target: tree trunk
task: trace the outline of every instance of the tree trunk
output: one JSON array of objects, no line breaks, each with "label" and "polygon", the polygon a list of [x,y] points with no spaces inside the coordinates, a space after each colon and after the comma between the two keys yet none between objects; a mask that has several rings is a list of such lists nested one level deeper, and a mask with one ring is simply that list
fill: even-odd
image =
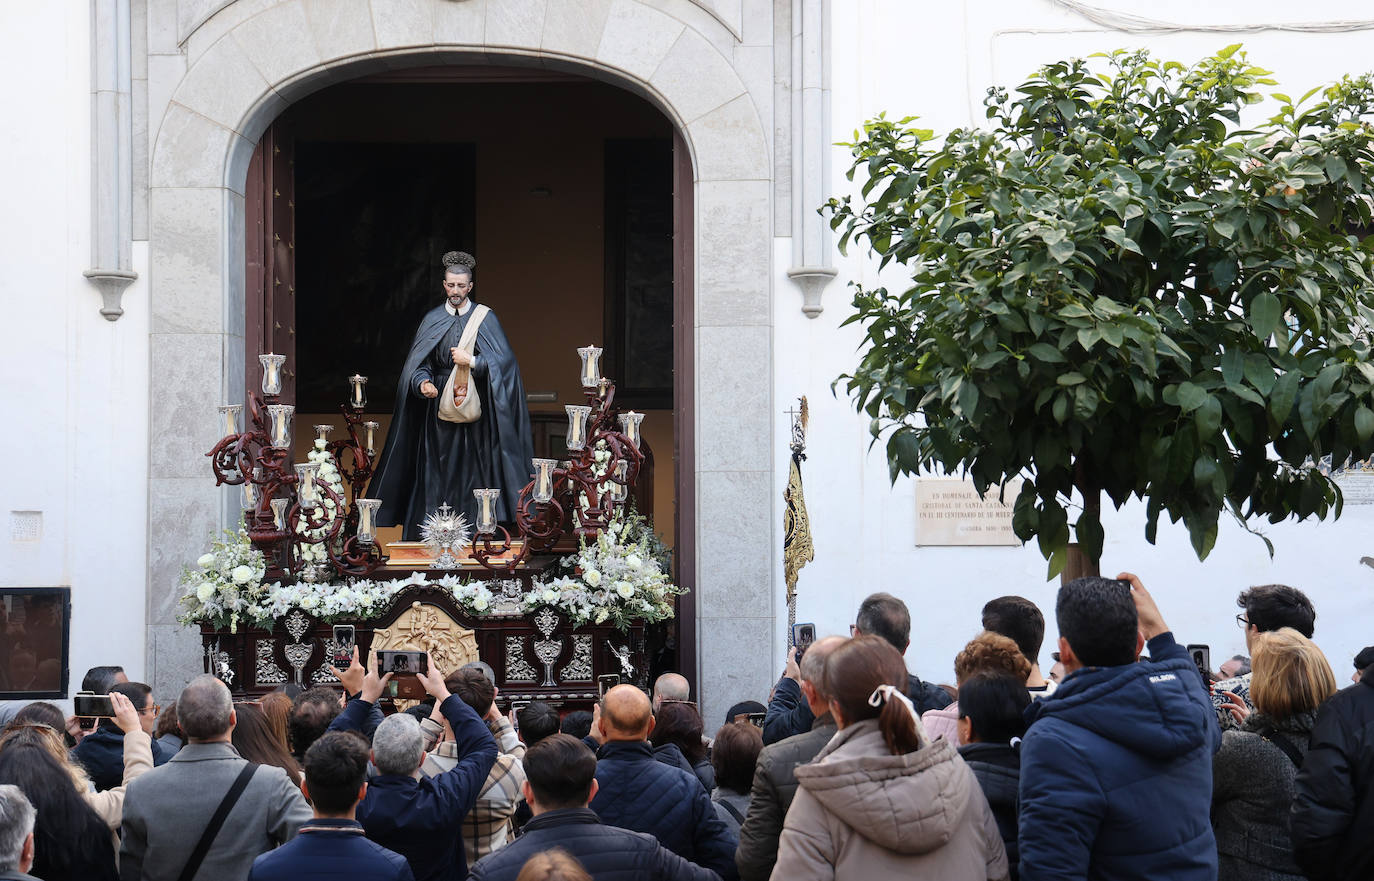
[{"label": "tree trunk", "polygon": [[1072,542],[1067,545],[1067,555],[1065,567],[1061,574],[1061,586],[1079,577],[1100,575],[1099,562],[1088,557],[1076,542]]}]

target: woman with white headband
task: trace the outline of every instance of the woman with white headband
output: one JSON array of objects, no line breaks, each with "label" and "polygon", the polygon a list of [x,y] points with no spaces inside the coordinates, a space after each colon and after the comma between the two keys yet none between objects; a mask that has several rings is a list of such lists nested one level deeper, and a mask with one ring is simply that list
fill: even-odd
[{"label": "woman with white headband", "polygon": [[849,879],[897,877],[937,881],[999,881],[1008,877],[1008,862],[995,820],[975,777],[948,740],[931,741],[923,734],[913,706],[902,692],[908,676],[901,654],[882,638],[861,635],[835,648],[827,659],[824,680],[830,708],[839,730],[813,763],[797,767],[798,792],[785,820],[772,879]]}]

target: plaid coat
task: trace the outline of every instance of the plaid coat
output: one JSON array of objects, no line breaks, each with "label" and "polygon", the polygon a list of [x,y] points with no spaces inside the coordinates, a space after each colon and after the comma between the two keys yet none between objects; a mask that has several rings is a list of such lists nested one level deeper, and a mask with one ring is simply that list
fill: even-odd
[{"label": "plaid coat", "polygon": [[[486,722],[497,743],[499,753],[474,806],[463,820],[463,840],[470,864],[506,845],[513,837],[512,817],[523,799],[522,786],[526,779],[522,761],[526,747],[520,741],[509,719],[501,717],[494,722]],[[427,776],[434,776],[454,767],[458,759],[453,740],[440,740],[443,734],[443,726],[431,718],[422,720],[421,727],[426,735],[429,754],[421,770]]]}]

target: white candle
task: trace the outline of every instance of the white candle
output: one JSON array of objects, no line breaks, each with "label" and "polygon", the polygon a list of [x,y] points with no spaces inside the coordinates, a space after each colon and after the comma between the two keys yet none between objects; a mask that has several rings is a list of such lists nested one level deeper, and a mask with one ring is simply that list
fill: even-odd
[{"label": "white candle", "polygon": [[375,513],[382,501],[378,499],[369,499],[363,498],[356,501],[359,516],[357,532],[357,538],[360,544],[370,545],[374,543],[376,538],[375,529]]},{"label": "white candle", "polygon": [[581,359],[581,385],[586,388],[596,388],[601,380],[599,368],[599,359],[603,350],[595,346],[589,346],[576,349]]},{"label": "white candle", "polygon": [[262,381],[261,385],[263,393],[270,396],[280,395],[282,383],[282,365],[286,359],[285,355],[268,353],[259,355],[259,359],[263,369]]}]

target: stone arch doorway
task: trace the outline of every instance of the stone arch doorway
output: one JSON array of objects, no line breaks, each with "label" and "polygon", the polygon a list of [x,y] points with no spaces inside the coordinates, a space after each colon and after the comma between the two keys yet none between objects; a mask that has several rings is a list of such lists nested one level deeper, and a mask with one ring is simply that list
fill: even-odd
[{"label": "stone arch doorway", "polygon": [[688,617],[697,629],[683,632],[683,671],[698,678],[706,718],[714,721],[733,700],[766,694],[771,672],[773,623],[771,449],[771,175],[769,153],[758,109],[727,53],[734,37],[712,16],[665,12],[649,0],[565,2],[538,19],[511,22],[490,4],[416,0],[385,16],[363,3],[334,14],[303,0],[272,3],[229,3],[207,19],[188,43],[188,66],[156,128],[150,181],[151,403],[149,595],[150,665],[156,683],[167,688],[199,667],[196,640],[175,625],[176,577],[182,563],[198,555],[207,535],[231,516],[229,502],[205,480],[204,451],[213,444],[216,405],[238,399],[245,384],[245,291],[244,190],[254,146],[272,120],[294,101],[333,83],[399,67],[501,63],[588,75],[640,94],[672,121],[690,165],[693,235],[679,258],[691,291],[689,360],[676,365],[690,376],[692,396],[683,409],[692,425],[679,434],[678,460],[692,464],[682,482],[696,510],[679,514],[691,526],[690,559],[682,560],[683,581],[694,589]]}]

